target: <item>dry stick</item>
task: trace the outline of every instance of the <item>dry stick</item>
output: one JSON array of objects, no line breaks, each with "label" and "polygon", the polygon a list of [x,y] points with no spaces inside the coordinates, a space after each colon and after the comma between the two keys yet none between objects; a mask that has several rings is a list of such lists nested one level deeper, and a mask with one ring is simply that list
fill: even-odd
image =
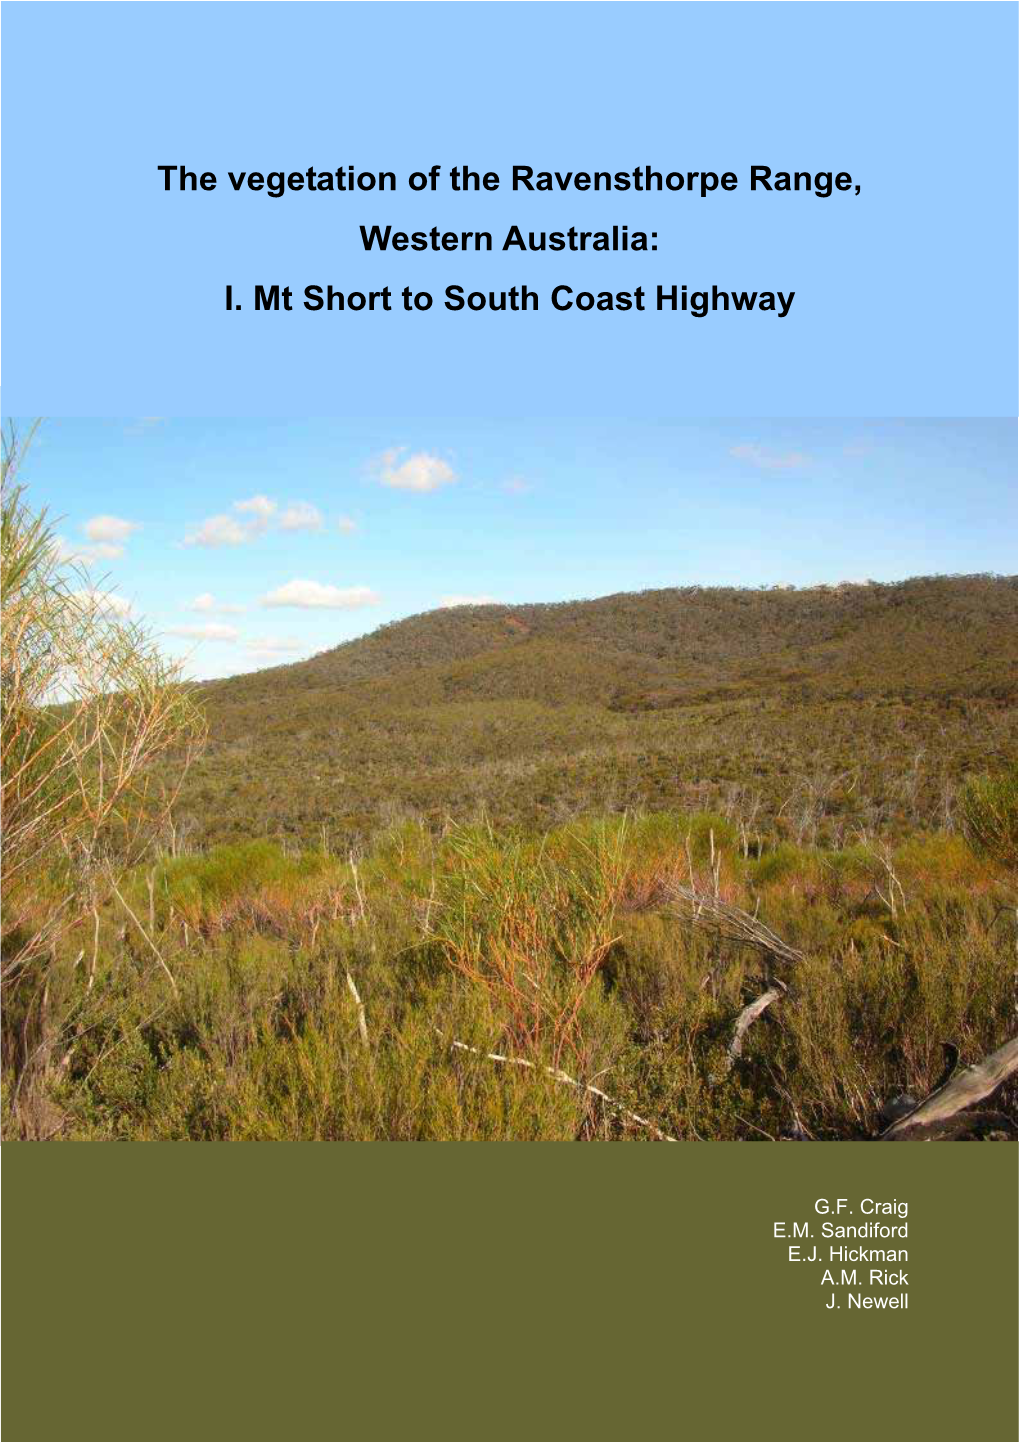
[{"label": "dry stick", "polygon": [[682,921],[686,920],[731,942],[751,947],[773,960],[786,963],[792,966],[803,962],[805,958],[802,952],[786,944],[758,917],[724,901],[716,894],[705,893],[694,886],[688,886],[677,883],[670,888],[670,899],[677,904],[674,914]]},{"label": "dry stick", "polygon": [[346,978],[347,987],[355,1003],[357,1010],[359,1032],[365,1049],[369,1050],[370,1045],[366,1019],[365,1008],[350,972],[346,971]]},{"label": "dry stick", "polygon": [[366,918],[364,897],[360,887],[357,866],[354,856],[353,850],[349,855],[349,863],[351,867],[354,883],[356,897],[359,905],[359,919],[363,924]]},{"label": "dry stick", "polygon": [[470,1053],[496,1063],[505,1064],[543,1072],[558,1082],[595,1096],[610,1108],[628,1120],[648,1130],[660,1141],[675,1142],[679,1140],[661,1130],[653,1123],[634,1113],[593,1085],[580,1082],[562,1070],[538,1064],[526,1059],[484,1052],[459,1040],[452,1040],[450,1044],[452,1048]]},{"label": "dry stick", "polygon": [[170,982],[175,996],[179,995],[177,984],[173,975],[159,951],[139,921],[122,896],[111,875],[110,881],[114,893],[154,954]]},{"label": "dry stick", "polygon": [[86,990],[91,991],[94,984],[97,969],[99,944],[100,922],[98,906],[93,906],[93,913],[94,922],[92,958]]},{"label": "dry stick", "polygon": [[728,1049],[726,1071],[730,1070],[741,1055],[744,1037],[750,1027],[766,1010],[774,1002],[782,998],[787,989],[782,983],[774,982],[772,986],[743,1009],[738,1016],[735,1024],[733,1036]]},{"label": "dry stick", "polygon": [[980,1062],[968,1068],[935,1092],[911,1112],[896,1121],[879,1138],[885,1140],[898,1140],[906,1132],[918,1127],[925,1128],[952,1117],[965,1108],[987,1097],[1017,1070],[1018,1058],[1018,1039],[1013,1038]]},{"label": "dry stick", "polygon": [[[714,894],[707,895],[694,886],[674,885],[671,896],[676,906],[676,915],[729,941],[755,949],[770,962],[775,961],[794,966],[804,961],[803,953],[785,943],[759,919],[756,906],[753,915],[722,900],[718,893],[718,874],[716,874]],[[729,1048],[724,1073],[711,1079],[716,1085],[728,1074],[741,1054],[745,1035],[750,1026],[775,1002],[787,993],[787,985],[777,978],[768,978],[768,988],[738,1014]],[[685,903],[691,906],[689,918],[681,908]],[[713,968],[702,983],[702,988],[713,975]]]}]

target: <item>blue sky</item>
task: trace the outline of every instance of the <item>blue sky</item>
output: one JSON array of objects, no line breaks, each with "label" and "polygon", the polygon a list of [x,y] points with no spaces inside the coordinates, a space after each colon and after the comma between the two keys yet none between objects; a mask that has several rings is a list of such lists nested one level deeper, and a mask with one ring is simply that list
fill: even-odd
[{"label": "blue sky", "polygon": [[198,677],[220,676],[301,658],[404,616],[467,598],[519,602],[576,599],[626,590],[689,585],[808,585],[946,572],[1017,571],[1017,437],[1014,419],[666,422],[616,421],[189,420],[148,418],[139,420],[51,419],[42,425],[23,471],[32,504],[49,508],[66,554],[86,559],[95,588],[116,593]]}]

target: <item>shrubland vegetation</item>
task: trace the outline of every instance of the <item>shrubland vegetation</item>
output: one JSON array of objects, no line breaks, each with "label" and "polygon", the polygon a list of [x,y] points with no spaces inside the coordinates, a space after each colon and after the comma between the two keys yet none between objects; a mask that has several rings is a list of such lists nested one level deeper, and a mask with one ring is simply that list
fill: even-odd
[{"label": "shrubland vegetation", "polygon": [[[721,816],[663,814],[575,822],[541,837],[454,826],[440,838],[416,821],[394,826],[356,859],[257,840],[159,860],[133,870],[99,920],[68,939],[50,982],[65,1021],[46,1086],[19,1116],[32,1135],[94,1138],[635,1138],[858,1138],[876,1135],[891,1117],[882,1110],[905,1093],[919,1101],[941,1081],[948,1043],[964,1064],[977,1061],[1013,1032],[1015,1012],[1015,875],[956,834],[919,835],[891,849],[868,841],[838,850],[783,845],[746,855],[737,829]],[[733,909],[766,924],[792,954],[785,960],[732,937],[724,921]],[[748,1031],[738,1060],[728,1062],[735,1018],[775,978],[789,989]],[[724,910],[700,919],[684,892],[694,889]]]},{"label": "shrubland vegetation", "polygon": [[583,814],[713,809],[744,825],[755,842],[842,845],[860,829],[900,837],[915,829],[959,827],[961,790],[968,777],[995,773],[1016,758],[1017,581],[977,576],[805,591],[663,590],[566,605],[458,608],[409,618],[310,660],[202,687],[211,740],[182,792],[176,819],[192,845],[246,840],[257,815],[260,830],[281,840],[346,850],[403,817],[418,817],[437,830],[451,819],[547,829]]},{"label": "shrubland vegetation", "polygon": [[[210,740],[171,808],[153,803],[156,781],[173,786],[196,736],[196,718],[172,677],[145,670],[150,687],[109,683],[71,706],[40,691],[3,709],[5,742],[28,726],[42,736],[121,697],[104,733],[122,741],[140,714],[135,695],[178,708],[138,770],[139,783],[88,836],[89,868],[72,868],[81,824],[55,834],[15,886],[16,916],[5,924],[4,1112],[7,1134],[41,1138],[264,1139],[819,1139],[875,1137],[956,1069],[978,1061],[1015,1033],[1017,801],[1015,724],[1016,582],[971,576],[810,592],[663,591],[566,606],[470,608],[415,617],[301,664],[198,688]],[[1015,1135],[1015,1085],[1006,1082],[973,1125],[973,1135]],[[87,756],[50,782],[55,797],[96,769]],[[19,663],[4,590],[4,681]],[[148,827],[159,834],[145,856],[125,844]],[[45,920],[71,895],[58,928]]]}]

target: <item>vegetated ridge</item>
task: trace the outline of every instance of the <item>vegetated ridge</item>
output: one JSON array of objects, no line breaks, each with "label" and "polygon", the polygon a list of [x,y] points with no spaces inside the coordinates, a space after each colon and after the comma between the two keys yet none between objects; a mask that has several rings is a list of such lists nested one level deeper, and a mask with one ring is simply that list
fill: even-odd
[{"label": "vegetated ridge", "polygon": [[978,575],[796,590],[676,589],[621,594],[571,603],[456,607],[414,615],[304,661],[204,685],[198,690],[211,726],[207,756],[192,771],[178,811],[196,841],[250,837],[254,815],[263,834],[353,842],[410,813],[436,825],[485,816],[497,823],[549,826],[583,813],[700,806],[732,812],[800,841],[839,841],[850,827],[945,825],[958,783],[1015,755],[1017,579]]}]

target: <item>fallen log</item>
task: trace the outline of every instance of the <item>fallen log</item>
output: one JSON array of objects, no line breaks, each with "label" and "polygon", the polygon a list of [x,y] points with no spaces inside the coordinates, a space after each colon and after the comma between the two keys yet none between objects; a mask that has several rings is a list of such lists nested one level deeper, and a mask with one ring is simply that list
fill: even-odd
[{"label": "fallen log", "polygon": [[953,1117],[927,1125],[923,1124],[913,1128],[908,1124],[906,1130],[892,1140],[929,1142],[942,1141],[1016,1140],[1017,1130],[1012,1120],[1001,1112],[976,1108],[960,1112]]},{"label": "fallen log", "polygon": [[929,1129],[947,1121],[968,1107],[988,1097],[1018,1069],[1018,1039],[1013,1038],[980,1062],[966,1069],[933,1093],[917,1107],[893,1123],[881,1136],[880,1140],[902,1140],[909,1131],[913,1139]]}]

